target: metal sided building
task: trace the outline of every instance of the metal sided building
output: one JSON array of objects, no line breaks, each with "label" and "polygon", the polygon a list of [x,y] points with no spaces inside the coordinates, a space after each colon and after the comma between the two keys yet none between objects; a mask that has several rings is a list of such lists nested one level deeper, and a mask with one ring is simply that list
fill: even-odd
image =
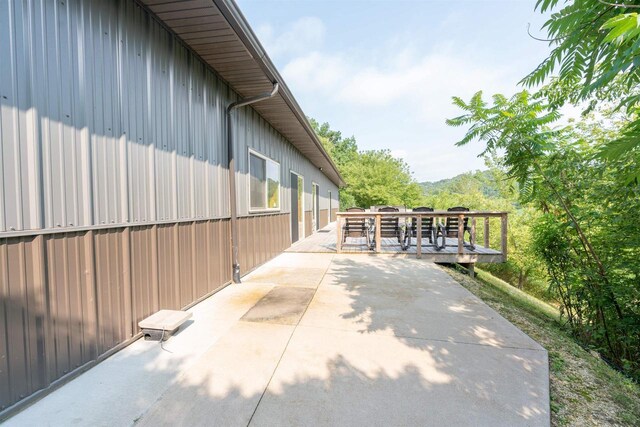
[{"label": "metal sided building", "polygon": [[[338,208],[338,189],[343,180],[308,124],[307,119],[232,0],[7,0],[0,3],[0,407],[0,418],[139,337],[138,321],[161,308],[180,309],[194,304],[232,281],[234,260],[243,275],[332,220]],[[267,93],[260,102],[229,109],[230,104]]]}]

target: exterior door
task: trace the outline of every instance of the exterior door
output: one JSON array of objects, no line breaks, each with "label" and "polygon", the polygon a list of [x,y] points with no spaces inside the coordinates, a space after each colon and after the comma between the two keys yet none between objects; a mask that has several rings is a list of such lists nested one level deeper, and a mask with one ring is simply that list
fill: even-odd
[{"label": "exterior door", "polygon": [[298,203],[297,201],[298,207],[298,232],[299,236],[305,236],[304,211],[304,180],[302,176],[298,176]]},{"label": "exterior door", "polygon": [[290,214],[291,220],[291,238],[292,244],[299,240],[299,231],[298,224],[299,220],[298,215],[298,176],[293,173],[290,174],[291,192],[290,190],[291,198]]},{"label": "exterior door", "polygon": [[292,243],[294,243],[304,236],[304,215],[303,206],[304,182],[302,177],[293,172],[290,173],[291,190],[290,194],[291,200],[291,233]]},{"label": "exterior door", "polygon": [[315,182],[312,186],[312,196],[313,204],[312,217],[313,231],[319,230],[319,186]]}]

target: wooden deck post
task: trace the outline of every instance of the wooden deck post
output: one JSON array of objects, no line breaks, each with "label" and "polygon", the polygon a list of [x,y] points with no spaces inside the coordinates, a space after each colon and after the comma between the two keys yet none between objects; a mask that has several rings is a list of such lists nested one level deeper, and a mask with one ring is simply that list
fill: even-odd
[{"label": "wooden deck post", "polygon": [[502,254],[503,262],[505,262],[507,258],[507,233],[508,227],[507,216],[506,212],[501,215],[501,250]]},{"label": "wooden deck post", "polygon": [[419,259],[422,257],[422,248],[421,250],[422,244],[422,216],[418,214],[417,219],[417,231],[416,254],[416,258]]},{"label": "wooden deck post", "polygon": [[342,218],[340,214],[337,214],[336,219],[336,232],[337,236],[336,247],[336,251],[338,254],[342,253]]},{"label": "wooden deck post", "polygon": [[376,253],[380,253],[381,251],[381,215],[377,214],[375,217],[375,241],[376,239],[375,249]]},{"label": "wooden deck post", "polygon": [[489,217],[485,217],[484,220],[484,246],[485,248],[489,248],[490,244],[489,237],[490,230],[489,232]]},{"label": "wooden deck post", "polygon": [[458,217],[458,254],[463,254],[463,246],[464,220],[464,216],[465,215],[461,214]]},{"label": "wooden deck post", "polygon": [[475,245],[476,241],[476,217],[472,217],[471,220],[471,230],[470,243],[471,245]]}]

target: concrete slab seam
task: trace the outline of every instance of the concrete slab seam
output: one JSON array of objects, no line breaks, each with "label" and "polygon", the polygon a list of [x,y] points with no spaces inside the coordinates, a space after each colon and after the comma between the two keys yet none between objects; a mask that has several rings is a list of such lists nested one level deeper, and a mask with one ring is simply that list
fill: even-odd
[{"label": "concrete slab seam", "polygon": [[295,325],[290,335],[284,348],[276,365],[273,370],[269,379],[256,405],[247,425],[247,427],[250,425],[270,385],[277,370],[290,344],[292,338],[299,326],[302,319],[305,315],[309,307],[313,301],[316,296],[318,289],[331,265],[333,261],[333,255],[331,260],[325,270],[316,288],[312,297],[309,301],[305,309]]},{"label": "concrete slab seam", "polygon": [[[377,335],[420,341],[431,341],[456,344],[465,345],[469,345],[501,349],[509,349],[533,351],[544,352],[548,352],[545,348],[541,346],[543,348],[518,347],[516,346],[494,345],[486,344],[462,341],[441,339],[437,338],[427,338],[415,337],[393,334],[378,334],[372,333],[372,335]],[[358,333],[358,331],[354,331],[350,329],[329,327],[314,325],[300,325],[301,327],[306,328],[340,331],[341,332],[351,332]]]}]

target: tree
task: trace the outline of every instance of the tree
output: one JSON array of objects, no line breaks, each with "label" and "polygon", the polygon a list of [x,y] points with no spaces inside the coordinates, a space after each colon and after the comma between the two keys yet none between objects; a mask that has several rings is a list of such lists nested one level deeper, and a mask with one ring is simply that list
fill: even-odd
[{"label": "tree", "polygon": [[309,120],[312,127],[322,142],[325,149],[339,168],[354,161],[357,156],[358,149],[355,137],[343,138],[340,131],[331,130],[329,123],[326,122],[320,125],[317,121],[311,118]]},{"label": "tree", "polygon": [[[441,210],[453,206],[465,206],[473,210],[509,211],[511,227],[508,228],[507,240],[509,257],[506,263],[481,265],[482,267],[503,280],[540,298],[553,301],[553,296],[547,292],[544,284],[545,274],[541,259],[532,248],[533,238],[531,227],[539,216],[538,211],[530,206],[523,206],[517,201],[516,186],[495,163],[495,159],[487,159],[488,170],[466,173],[430,186],[425,186],[425,205]],[[500,234],[493,231],[490,235],[490,246],[495,248],[500,246]],[[477,229],[477,240],[481,243],[484,239],[484,228],[480,223]],[[495,230],[499,229],[499,219],[490,219],[490,229]]]},{"label": "tree", "polygon": [[371,150],[361,152],[357,155],[357,160],[346,165],[343,172],[347,183],[346,191],[352,195],[357,206],[366,207],[377,205],[390,205],[413,206],[421,201],[422,191],[411,175],[408,165],[401,159],[393,157],[388,150]]},{"label": "tree", "polygon": [[[547,31],[549,44],[552,48],[550,55],[530,74],[522,82],[530,87],[537,86],[553,77],[547,91],[551,102],[555,108],[568,102],[573,104],[588,103],[587,112],[603,102],[614,103],[616,108],[627,112],[628,120],[615,139],[603,144],[598,153],[603,158],[614,160],[619,158],[629,151],[633,151],[636,158],[640,158],[640,121],[638,117],[640,98],[640,20],[637,12],[640,6],[629,1],[583,0],[563,3],[558,0],[538,0],[535,7],[542,12],[556,10],[542,28]],[[629,176],[623,177],[627,181],[639,179],[640,171],[635,171]]]},{"label": "tree", "polygon": [[599,99],[618,100],[620,94],[626,92],[627,96],[619,102],[628,106],[637,104],[636,88],[640,79],[640,71],[637,67],[638,62],[640,27],[637,18],[638,5],[628,5],[601,0],[582,0],[570,2],[561,2],[557,0],[537,0],[536,9],[543,13],[552,10],[556,10],[543,26],[547,33],[549,44],[552,48],[550,55],[530,74],[522,81],[529,86],[536,86],[542,84],[558,70],[557,80],[565,86],[565,94],[556,100],[560,103],[568,101],[574,103],[585,101],[598,102],[592,96],[597,93]]},{"label": "tree", "polygon": [[560,295],[565,313],[577,336],[604,353],[607,358],[634,375],[640,376],[640,309],[637,303],[640,299],[640,291],[635,283],[640,273],[639,225],[629,214],[640,208],[637,186],[620,185],[619,176],[638,166],[631,152],[619,157],[616,161],[604,160],[596,154],[612,139],[620,135],[621,129],[612,124],[610,113],[605,110],[598,111],[599,115],[608,115],[609,129],[603,127],[599,120],[591,119],[561,128],[554,128],[550,126],[559,116],[543,95],[533,97],[525,90],[509,98],[496,94],[491,104],[485,102],[480,91],[467,103],[456,97],[453,102],[466,113],[447,121],[448,125],[468,127],[466,136],[456,144],[463,145],[477,139],[485,144],[483,153],[498,156],[500,163],[518,183],[521,203],[534,205],[542,214],[534,223],[534,249],[545,262],[552,290]]},{"label": "tree", "polygon": [[343,210],[354,206],[369,207],[375,205],[394,205],[413,206],[419,203],[422,196],[422,192],[419,186],[412,176],[408,165],[401,159],[393,157],[388,150],[377,150],[359,151],[355,137],[343,138],[340,131],[332,130],[328,123],[319,124],[315,119],[309,119],[310,123],[321,141],[325,149],[337,166],[347,185],[340,192],[340,205]]}]

